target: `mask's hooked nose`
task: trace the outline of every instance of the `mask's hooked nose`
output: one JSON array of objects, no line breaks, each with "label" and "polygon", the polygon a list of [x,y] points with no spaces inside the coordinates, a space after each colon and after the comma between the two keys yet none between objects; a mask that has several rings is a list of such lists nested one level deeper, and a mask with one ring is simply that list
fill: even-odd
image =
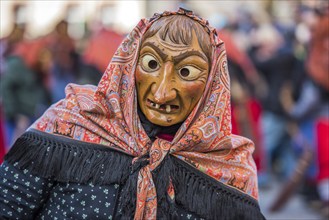
[{"label": "mask's hooked nose", "polygon": [[160,71],[160,75],[156,82],[154,83],[152,87],[152,91],[154,95],[154,101],[158,104],[164,104],[173,100],[176,98],[176,91],[174,87],[174,82],[172,82],[175,73],[174,71],[174,67],[173,63],[169,61],[169,62],[165,63],[165,64]]}]

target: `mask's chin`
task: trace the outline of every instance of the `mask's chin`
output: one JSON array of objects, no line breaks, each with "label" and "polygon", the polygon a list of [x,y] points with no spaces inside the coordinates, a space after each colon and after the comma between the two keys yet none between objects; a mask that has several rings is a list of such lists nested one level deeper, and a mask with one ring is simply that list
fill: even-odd
[{"label": "mask's chin", "polygon": [[138,106],[138,114],[143,127],[147,134],[150,138],[153,142],[154,141],[157,135],[157,134],[162,133],[174,135],[180,127],[182,123],[178,123],[167,126],[162,126],[155,123],[154,123],[148,119],[142,111],[139,105]]},{"label": "mask's chin", "polygon": [[164,114],[159,113],[161,112],[157,112],[154,110],[147,110],[147,112],[143,114],[145,114],[147,119],[152,123],[159,126],[170,126],[176,124],[176,123],[172,118],[172,116]]}]

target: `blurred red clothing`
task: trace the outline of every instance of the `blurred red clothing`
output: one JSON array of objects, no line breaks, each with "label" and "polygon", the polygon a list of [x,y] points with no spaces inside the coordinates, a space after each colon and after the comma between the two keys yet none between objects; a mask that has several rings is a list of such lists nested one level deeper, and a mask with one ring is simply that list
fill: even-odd
[{"label": "blurred red clothing", "polygon": [[29,40],[25,40],[18,43],[15,47],[12,54],[21,57],[24,61],[27,66],[32,69],[35,67],[40,60],[40,56],[41,52],[42,51],[46,49],[50,41],[51,40],[47,37],[37,39],[28,41]]},{"label": "blurred red clothing", "polygon": [[316,125],[317,141],[318,161],[319,171],[318,176],[318,180],[328,179],[329,177],[329,135],[328,137],[329,131],[329,118],[320,118],[317,123]]},{"label": "blurred red clothing", "polygon": [[329,15],[327,14],[320,17],[318,22],[314,30],[311,43],[310,48],[309,58],[307,64],[308,71],[313,80],[324,88],[329,92],[329,71],[328,73],[329,65]]},{"label": "blurred red clothing", "polygon": [[100,71],[105,71],[106,68],[118,47],[123,39],[123,36],[111,30],[106,29],[102,29],[91,37],[85,50],[84,55],[84,60],[87,64],[91,64],[95,66]]}]

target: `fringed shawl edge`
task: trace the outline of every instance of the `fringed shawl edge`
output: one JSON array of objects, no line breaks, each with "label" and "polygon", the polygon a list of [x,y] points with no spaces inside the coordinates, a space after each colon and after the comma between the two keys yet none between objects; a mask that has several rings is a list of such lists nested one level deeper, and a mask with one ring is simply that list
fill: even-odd
[{"label": "fringed shawl edge", "polygon": [[[100,184],[125,183],[131,173],[132,156],[126,154],[118,150],[100,145],[70,139],[65,137],[52,135],[32,129],[25,133],[17,140],[12,148],[5,157],[5,160],[12,164],[17,162],[19,168],[25,169],[29,169],[32,173],[44,178],[50,178],[56,181]],[[164,192],[168,184],[161,184],[163,181],[161,173],[169,171],[175,192],[175,204],[170,204],[168,198],[160,195],[158,201],[159,213],[158,217],[166,217],[170,219],[179,218],[179,216],[175,216],[175,206],[177,205],[206,219],[225,219],[229,220],[234,219],[265,219],[261,213],[258,203],[255,199],[250,196],[223,184],[199,171],[185,162],[173,156],[168,156],[157,169],[152,172],[157,186],[157,192],[161,191]],[[130,210],[135,210],[132,206]]]},{"label": "fringed shawl edge", "polygon": [[50,178],[56,181],[65,182],[73,182],[86,183],[90,182],[99,184],[120,183],[126,178],[125,174],[131,165],[132,157],[116,150],[99,145],[75,140],[62,136],[57,136],[45,133],[37,130],[31,129],[23,134],[15,143],[11,149],[5,157],[5,160],[13,164],[18,161],[18,167],[23,168],[28,168],[32,173],[45,178]]}]

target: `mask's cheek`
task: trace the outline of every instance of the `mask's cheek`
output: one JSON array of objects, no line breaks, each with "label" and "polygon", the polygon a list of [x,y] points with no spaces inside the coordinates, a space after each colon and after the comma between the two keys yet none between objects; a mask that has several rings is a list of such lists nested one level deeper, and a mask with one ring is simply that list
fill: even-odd
[{"label": "mask's cheek", "polygon": [[142,71],[140,66],[139,65],[136,69],[135,76],[136,88],[138,103],[140,107],[144,114],[145,114],[146,102],[146,97],[150,95],[149,93],[151,89],[152,81],[152,77],[148,74],[143,71]]},{"label": "mask's cheek", "polygon": [[204,91],[205,87],[205,83],[201,82],[190,82],[186,85],[188,86],[181,87],[180,90],[183,97],[181,98],[188,99],[192,99],[194,103],[195,102],[198,102]]},{"label": "mask's cheek", "polygon": [[136,69],[135,76],[135,80],[137,88],[139,91],[142,87],[143,88],[147,81],[147,77],[148,78],[145,73],[142,73],[144,72],[139,69],[142,67],[138,66]]},{"label": "mask's cheek", "polygon": [[205,85],[205,84],[199,81],[200,82],[189,82],[184,84],[184,87],[181,87],[180,94],[181,98],[180,96],[182,110],[182,114],[184,114],[185,119],[192,111],[196,105],[199,101],[204,91]]},{"label": "mask's cheek", "polygon": [[145,77],[144,75],[141,70],[141,69],[140,65],[138,65],[135,72],[135,80],[137,85],[142,83],[142,80],[143,82]]}]

